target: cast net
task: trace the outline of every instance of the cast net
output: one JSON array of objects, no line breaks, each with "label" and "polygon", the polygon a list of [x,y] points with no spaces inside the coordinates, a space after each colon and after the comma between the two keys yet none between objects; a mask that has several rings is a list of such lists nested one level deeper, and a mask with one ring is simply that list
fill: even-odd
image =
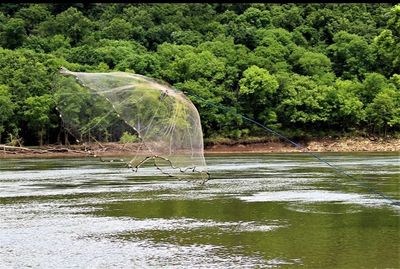
[{"label": "cast net", "polygon": [[[204,182],[209,178],[203,152],[203,136],[199,113],[191,101],[181,92],[147,77],[140,75],[122,72],[97,73],[72,72],[62,68],[61,73],[66,76],[59,76],[55,84],[55,98],[65,130],[76,139],[77,143],[86,144],[95,143],[102,144],[115,141],[129,145],[129,159],[124,162],[136,172],[141,166],[151,163],[161,173],[186,179],[199,179]],[[101,157],[102,151],[92,152],[92,154]]]}]

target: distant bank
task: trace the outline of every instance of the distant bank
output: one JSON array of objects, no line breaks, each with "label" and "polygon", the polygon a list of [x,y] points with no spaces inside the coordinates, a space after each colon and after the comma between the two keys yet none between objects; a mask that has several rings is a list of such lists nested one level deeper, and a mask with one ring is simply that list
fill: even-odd
[{"label": "distant bank", "polygon": [[[380,139],[372,140],[368,138],[345,138],[337,139],[326,138],[322,139],[317,139],[302,143],[303,142],[298,143],[310,151],[317,152],[400,152],[400,139]],[[249,152],[260,153],[270,153],[293,152],[300,152],[301,150],[285,142],[265,142],[261,143],[240,143],[226,144],[224,143],[211,145],[206,148],[205,153],[228,153],[232,152],[245,153]]]},{"label": "distant bank", "polygon": [[[40,148],[36,147],[15,147],[4,145],[0,145],[0,158],[49,157],[80,157],[89,156],[90,153],[102,156],[121,156],[130,154],[136,152],[137,145],[130,145],[115,143],[105,143],[101,144],[92,144],[88,146],[76,145],[67,146],[63,145],[47,145]],[[306,147],[309,151],[318,152],[400,152],[400,139],[379,139],[373,140],[366,138],[352,138],[330,139],[321,139],[313,140],[300,144]],[[229,141],[229,142],[209,144],[205,147],[205,154],[232,153],[272,153],[295,152],[302,152],[299,149],[285,142],[241,142]]]}]

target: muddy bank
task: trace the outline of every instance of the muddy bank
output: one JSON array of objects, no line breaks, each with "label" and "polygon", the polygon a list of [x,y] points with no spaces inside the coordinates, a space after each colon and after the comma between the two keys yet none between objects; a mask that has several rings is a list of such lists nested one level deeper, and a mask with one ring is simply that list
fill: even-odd
[{"label": "muddy bank", "polygon": [[[354,138],[350,139],[323,139],[315,140],[305,143],[299,142],[300,145],[313,152],[400,152],[400,139],[385,139],[372,140],[365,138]],[[206,148],[206,153],[218,153],[241,152],[268,153],[291,152],[298,152],[302,150],[286,142],[266,142],[264,143],[253,143],[231,144],[220,144],[212,145]]]},{"label": "muddy bank", "polygon": [[[97,155],[100,156],[119,156],[135,154],[138,150],[138,144],[104,143],[102,144],[92,144],[88,146],[74,145],[67,147],[63,145],[48,145],[40,148],[36,147],[11,147],[0,144],[0,158],[48,157],[80,157]],[[317,152],[400,152],[400,139],[372,140],[364,138],[353,138],[351,139],[326,139],[314,140],[307,143],[299,143],[310,151]],[[298,148],[286,142],[241,143],[236,143],[232,142],[228,144],[220,143],[206,146],[205,150],[205,154],[227,153],[271,153],[294,152],[301,152]]]}]

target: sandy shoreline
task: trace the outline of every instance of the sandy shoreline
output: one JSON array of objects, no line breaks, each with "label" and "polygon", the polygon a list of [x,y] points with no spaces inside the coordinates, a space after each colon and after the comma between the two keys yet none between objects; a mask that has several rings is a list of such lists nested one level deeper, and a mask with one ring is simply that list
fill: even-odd
[{"label": "sandy shoreline", "polygon": [[[100,146],[94,144],[86,148],[80,145],[69,146],[68,148],[63,145],[49,145],[41,148],[35,147],[14,147],[16,148],[0,146],[0,158],[67,158],[88,156],[88,150],[100,156],[120,156],[129,155],[133,152],[136,152],[135,147],[131,147],[116,143],[107,143]],[[305,146],[309,151],[316,152],[400,152],[400,139],[374,140],[363,138],[353,138],[351,139],[327,139],[310,141],[306,144],[300,142],[300,145]],[[244,143],[216,144],[207,146],[204,151],[205,155],[239,153],[273,153],[296,152],[301,152],[301,150],[286,142],[266,142],[262,143]]]}]

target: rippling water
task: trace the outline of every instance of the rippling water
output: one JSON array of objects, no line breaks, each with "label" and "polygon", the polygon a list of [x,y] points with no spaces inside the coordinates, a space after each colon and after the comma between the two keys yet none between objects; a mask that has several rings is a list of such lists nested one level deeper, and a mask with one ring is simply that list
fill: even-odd
[{"label": "rippling water", "polygon": [[[331,168],[304,154],[224,155],[213,155],[206,158],[213,179],[203,186],[156,175],[152,167],[146,167],[135,174],[117,163],[102,163],[95,159],[38,159],[0,160],[0,268],[236,268],[400,268],[400,207],[391,202],[400,200],[399,154],[365,154],[338,154],[322,155],[325,159],[359,179],[354,181],[339,175]],[[389,196],[392,201],[383,198],[379,193]]]}]

